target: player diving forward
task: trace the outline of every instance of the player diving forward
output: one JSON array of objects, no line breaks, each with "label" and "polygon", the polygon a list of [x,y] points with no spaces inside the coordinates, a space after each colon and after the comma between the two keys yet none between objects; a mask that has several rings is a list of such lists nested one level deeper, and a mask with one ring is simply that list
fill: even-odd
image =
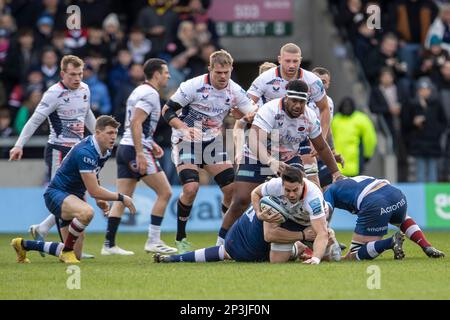
[{"label": "player diving forward", "polygon": [[[314,240],[313,256],[304,262],[308,264],[318,264],[323,258],[335,260],[339,260],[341,251],[339,245],[334,237],[334,232],[329,232],[327,226],[324,200],[320,189],[313,183],[303,178],[302,170],[288,165],[279,178],[274,178],[256,188],[252,193],[252,204],[234,224],[227,234],[224,245],[201,249],[183,254],[168,256],[158,254],[154,256],[155,262],[209,262],[230,259],[243,262],[258,262],[267,261],[279,263],[287,261],[298,256],[307,247],[298,240]],[[280,224],[283,219],[279,213],[273,214],[270,209],[261,211],[260,206],[260,201],[263,196],[271,196],[276,197],[289,213],[289,220]]]},{"label": "player diving forward", "polygon": [[[407,215],[407,201],[405,195],[397,188],[391,185],[389,181],[368,176],[357,176],[338,181],[331,185],[324,193],[324,197],[331,211],[335,208],[340,208],[357,215],[357,220],[350,249],[345,257],[346,259],[369,260],[374,259],[385,250],[394,249],[394,259],[403,259],[404,255],[402,245],[404,237],[403,233],[411,240],[421,247],[427,256],[434,258],[445,257],[444,253],[433,247],[428,241],[419,227],[412,218]],[[393,237],[382,239],[387,233],[389,223],[400,228],[402,232],[398,231]]]}]

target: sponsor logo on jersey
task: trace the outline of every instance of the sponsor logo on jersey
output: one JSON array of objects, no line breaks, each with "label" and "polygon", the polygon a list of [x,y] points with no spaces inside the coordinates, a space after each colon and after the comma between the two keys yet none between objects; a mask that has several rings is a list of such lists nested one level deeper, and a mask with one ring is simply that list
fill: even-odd
[{"label": "sponsor logo on jersey", "polygon": [[70,99],[71,98],[63,98],[63,100],[65,103],[69,103]]},{"label": "sponsor logo on jersey", "polygon": [[302,130],[303,132],[306,128],[302,126],[298,128],[298,131],[302,132]]},{"label": "sponsor logo on jersey", "polygon": [[96,166],[97,166],[97,162],[95,160],[85,156],[83,158],[83,162],[84,162],[91,165]]},{"label": "sponsor logo on jersey", "polygon": [[312,210],[314,216],[315,215],[320,215],[318,214],[322,213],[322,209],[321,202],[319,198],[315,198],[309,202],[309,204]]}]

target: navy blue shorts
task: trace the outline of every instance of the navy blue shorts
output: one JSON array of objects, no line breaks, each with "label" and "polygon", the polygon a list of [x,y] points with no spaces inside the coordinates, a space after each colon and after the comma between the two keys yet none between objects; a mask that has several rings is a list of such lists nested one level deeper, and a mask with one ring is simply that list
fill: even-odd
[{"label": "navy blue shorts", "polygon": [[305,138],[299,145],[299,151],[300,155],[310,154],[312,150],[310,143],[310,142],[309,138]]},{"label": "navy blue shorts", "polygon": [[60,165],[63,159],[67,154],[70,151],[71,147],[60,146],[48,143],[45,148],[44,155],[46,167],[46,173],[47,181],[51,181],[56,172]]},{"label": "navy blue shorts", "polygon": [[[240,181],[260,184],[276,176],[267,165],[264,165],[259,161],[254,160],[244,156],[239,166],[236,176],[235,181]],[[286,163],[290,164],[297,163],[302,163],[300,157],[296,156],[286,162]]]},{"label": "navy blue shorts", "polygon": [[229,162],[229,158],[222,140],[216,139],[211,139],[213,140],[199,142],[183,141],[183,140],[176,144],[172,143],[172,160],[175,166],[186,164],[195,164],[202,168],[207,165],[220,164],[220,163]]},{"label": "navy blue shorts", "polygon": [[405,195],[398,189],[390,185],[386,185],[364,197],[360,205],[360,209],[357,214],[357,222],[354,232],[361,235],[370,236],[382,236],[387,234],[388,230],[388,224],[399,224],[403,222],[406,216],[407,210],[407,201]]},{"label": "navy blue shorts", "polygon": [[237,225],[235,223],[230,229],[227,234],[225,238],[225,250],[230,256],[234,260],[238,262],[263,262],[270,261],[270,244],[264,241],[264,237],[262,233],[260,239],[257,246],[253,245],[250,249],[241,234],[239,229],[234,227]]},{"label": "navy blue shorts", "polygon": [[117,178],[129,178],[138,180],[144,176],[156,173],[162,171],[159,161],[155,158],[151,150],[145,147],[143,148],[145,156],[147,160],[147,170],[146,174],[142,175],[139,172],[136,163],[136,154],[134,146],[124,145],[119,145],[117,149],[116,159],[117,167]]}]

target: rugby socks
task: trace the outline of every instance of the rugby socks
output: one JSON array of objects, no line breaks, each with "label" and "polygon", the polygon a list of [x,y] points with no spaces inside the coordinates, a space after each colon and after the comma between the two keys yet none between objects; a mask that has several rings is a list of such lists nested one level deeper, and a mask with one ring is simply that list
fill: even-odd
[{"label": "rugby socks", "polygon": [[424,248],[432,246],[427,240],[424,234],[420,228],[416,223],[411,217],[407,216],[405,221],[400,225],[400,229],[406,236],[408,238],[414,242],[421,247]]},{"label": "rugby socks", "polygon": [[108,222],[107,229],[105,239],[104,246],[108,248],[111,248],[115,246],[115,240],[117,231],[121,221],[121,217],[110,217],[108,218]]},{"label": "rugby socks", "polygon": [[357,260],[372,260],[385,251],[393,248],[393,237],[389,237],[389,238],[381,240],[373,241],[369,242],[362,246],[361,247],[357,252],[356,256]]},{"label": "rugby socks", "polygon": [[186,238],[186,225],[189,218],[190,212],[192,208],[192,205],[189,206],[184,204],[179,200],[178,199],[177,206],[177,228],[176,241],[180,241],[184,238]]},{"label": "rugby socks", "polygon": [[44,237],[46,237],[49,231],[56,223],[56,219],[54,215],[52,214],[51,214],[39,224],[37,228],[38,233],[42,235]]},{"label": "rugby socks", "polygon": [[156,243],[160,242],[161,226],[163,218],[164,217],[157,216],[152,214],[151,216],[151,220],[148,231],[148,238],[150,243]]},{"label": "rugby socks", "polygon": [[225,241],[226,233],[227,235],[228,230],[222,227],[221,227],[219,231],[218,237],[217,240],[216,245],[223,245]]},{"label": "rugby socks", "polygon": [[87,226],[83,224],[76,218],[74,218],[70,224],[68,230],[68,235],[66,241],[64,242],[64,246],[63,251],[72,251],[76,241],[81,234]]},{"label": "rugby socks", "polygon": [[64,246],[64,244],[60,242],[47,242],[31,240],[23,240],[22,243],[23,248],[27,251],[37,251],[42,252],[58,257],[62,250]]},{"label": "rugby socks", "polygon": [[212,247],[199,249],[192,252],[188,252],[183,254],[173,255],[167,257],[169,262],[209,262],[220,261],[224,260],[224,254],[225,250],[223,245],[219,246]]}]

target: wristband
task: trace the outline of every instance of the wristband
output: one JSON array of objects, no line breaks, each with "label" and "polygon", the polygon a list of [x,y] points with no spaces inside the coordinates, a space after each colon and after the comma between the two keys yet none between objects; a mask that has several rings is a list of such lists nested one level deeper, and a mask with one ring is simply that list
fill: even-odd
[{"label": "wristband", "polygon": [[313,265],[314,264],[319,264],[321,260],[318,258],[313,256],[311,259]]},{"label": "wristband", "polygon": [[117,201],[123,202],[124,198],[123,194],[119,193],[118,194],[118,200]]}]

